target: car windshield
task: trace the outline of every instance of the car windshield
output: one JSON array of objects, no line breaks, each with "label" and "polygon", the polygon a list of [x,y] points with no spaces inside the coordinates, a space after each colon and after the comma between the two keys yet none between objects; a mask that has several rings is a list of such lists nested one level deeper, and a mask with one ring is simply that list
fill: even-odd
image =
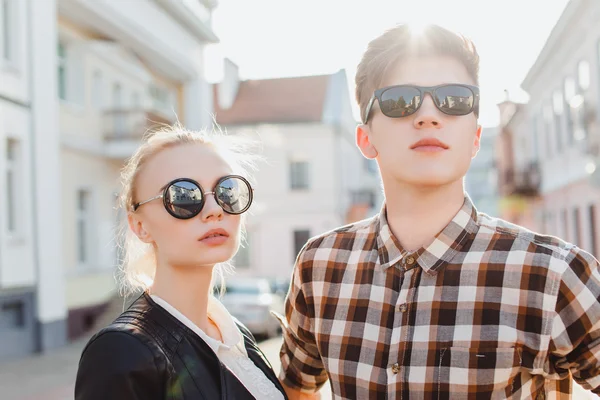
[{"label": "car windshield", "polygon": [[251,282],[240,282],[230,283],[226,284],[226,294],[253,294],[257,295],[270,292],[269,286],[267,282],[257,281],[253,281]]}]

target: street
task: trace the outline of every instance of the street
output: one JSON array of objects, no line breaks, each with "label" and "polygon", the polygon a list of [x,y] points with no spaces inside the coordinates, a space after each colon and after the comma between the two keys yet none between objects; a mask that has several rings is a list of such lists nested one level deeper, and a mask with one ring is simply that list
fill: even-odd
[{"label": "street", "polygon": [[[70,344],[63,348],[52,351],[46,354],[29,357],[17,360],[0,363],[0,384],[2,400],[73,400],[74,382],[80,354],[88,338]],[[281,336],[260,343],[260,347],[272,364],[275,371],[279,371],[280,364],[278,355],[281,344]],[[323,391],[323,400],[331,399],[331,394],[327,385]]]},{"label": "street", "polygon": [[[73,400],[74,382],[79,356],[86,340],[80,340],[60,349],[45,354],[2,363],[0,363],[0,386],[3,400]],[[281,343],[281,336],[261,342],[259,346],[271,363],[275,371],[279,371],[280,364],[278,354]],[[575,389],[573,395],[573,400],[591,400],[600,398],[585,391],[575,383]],[[332,396],[327,384],[321,391],[323,400],[331,400]]]}]

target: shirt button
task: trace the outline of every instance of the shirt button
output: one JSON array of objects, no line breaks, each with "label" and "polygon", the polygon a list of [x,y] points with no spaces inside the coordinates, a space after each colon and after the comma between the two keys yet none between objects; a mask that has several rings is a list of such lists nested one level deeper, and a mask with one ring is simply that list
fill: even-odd
[{"label": "shirt button", "polygon": [[398,306],[398,310],[403,313],[407,311],[408,308],[407,304],[402,304]]},{"label": "shirt button", "polygon": [[398,374],[400,371],[400,367],[398,363],[396,363],[392,365],[392,371],[394,374]]},{"label": "shirt button", "polygon": [[406,260],[406,264],[410,266],[412,266],[415,262],[415,260],[413,256],[409,256]]}]

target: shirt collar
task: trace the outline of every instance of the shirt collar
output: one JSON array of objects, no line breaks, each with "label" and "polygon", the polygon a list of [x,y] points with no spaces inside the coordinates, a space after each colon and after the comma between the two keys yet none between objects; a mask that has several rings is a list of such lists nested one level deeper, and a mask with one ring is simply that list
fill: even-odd
[{"label": "shirt collar", "polygon": [[222,336],[223,343],[211,337],[185,316],[174,307],[161,298],[155,295],[151,295],[152,300],[162,307],[199,336],[209,345],[215,354],[218,354],[219,349],[223,348],[228,350],[236,346],[243,354],[247,354],[245,349],[243,337],[233,318],[224,306],[213,296],[209,296],[207,313],[209,318],[216,324]]},{"label": "shirt collar", "polygon": [[[450,261],[472,235],[478,231],[478,213],[469,196],[465,193],[464,202],[461,208],[451,221],[442,231],[438,233],[430,244],[412,253],[412,256],[416,258],[418,264],[427,273],[435,275],[441,266]],[[386,207],[384,203],[378,219],[378,230],[377,241],[380,266],[385,269],[396,264],[409,254],[400,244],[391,231],[386,216]]]}]

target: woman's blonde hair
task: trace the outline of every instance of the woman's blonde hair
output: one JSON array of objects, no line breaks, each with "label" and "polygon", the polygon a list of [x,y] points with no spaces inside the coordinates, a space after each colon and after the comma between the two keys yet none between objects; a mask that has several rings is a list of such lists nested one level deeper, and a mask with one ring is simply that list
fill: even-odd
[{"label": "woman's blonde hair", "polygon": [[[118,233],[119,239],[117,243],[120,248],[118,279],[121,285],[121,294],[126,296],[145,291],[152,284],[156,269],[155,251],[151,245],[143,242],[129,229],[127,217],[133,210],[133,204],[140,201],[136,197],[136,188],[137,178],[147,162],[155,155],[165,149],[187,144],[202,144],[211,147],[227,161],[235,173],[243,176],[253,183],[250,172],[256,169],[256,164],[260,157],[252,151],[257,142],[243,136],[226,134],[216,124],[211,130],[193,131],[186,129],[179,124],[172,126],[166,126],[145,135],[141,145],[133,155],[126,163],[121,172],[121,191],[119,197],[119,207],[123,212],[124,216]],[[223,283],[223,272],[230,267],[229,263],[218,264],[214,269],[212,287],[217,274]]]}]

